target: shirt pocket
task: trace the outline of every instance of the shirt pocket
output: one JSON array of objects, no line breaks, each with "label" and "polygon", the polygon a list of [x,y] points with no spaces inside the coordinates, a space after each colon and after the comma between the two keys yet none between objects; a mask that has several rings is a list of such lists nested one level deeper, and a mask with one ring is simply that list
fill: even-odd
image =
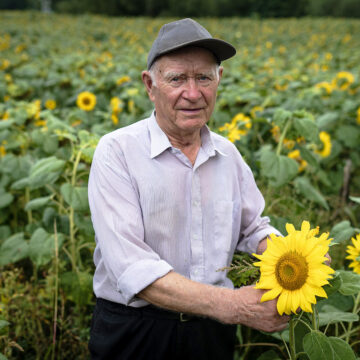
[{"label": "shirt pocket", "polygon": [[236,236],[238,225],[236,220],[239,209],[239,203],[235,201],[230,201],[222,200],[214,203],[214,236],[215,250],[222,254],[227,254],[227,259],[231,261],[232,256],[236,245],[238,236]]}]

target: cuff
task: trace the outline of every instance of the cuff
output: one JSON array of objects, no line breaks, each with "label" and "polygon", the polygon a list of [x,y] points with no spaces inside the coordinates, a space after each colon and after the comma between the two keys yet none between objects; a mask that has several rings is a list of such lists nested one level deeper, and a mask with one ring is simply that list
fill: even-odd
[{"label": "cuff", "polygon": [[135,295],[144,289],[152,283],[165,275],[173,269],[168,263],[163,260],[152,260],[148,259],[139,261],[129,266],[118,280],[117,285],[117,289],[122,295],[128,306],[134,299]]},{"label": "cuff", "polygon": [[246,242],[242,242],[238,245],[237,250],[249,253],[249,254],[256,253],[257,248],[261,240],[262,240],[267,237],[272,233],[278,236],[282,236],[282,234],[276,229],[270,226],[269,226],[265,229],[261,230],[252,235],[248,241]]}]

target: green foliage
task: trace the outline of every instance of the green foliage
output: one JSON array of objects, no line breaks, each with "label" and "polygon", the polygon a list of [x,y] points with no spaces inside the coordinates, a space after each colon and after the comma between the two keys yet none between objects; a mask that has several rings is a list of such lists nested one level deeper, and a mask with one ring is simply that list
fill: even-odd
[{"label": "green foliage", "polygon": [[236,253],[233,258],[233,262],[230,267],[222,270],[227,270],[228,272],[227,276],[232,280],[234,286],[239,287],[254,284],[258,279],[260,274],[259,269],[252,265],[254,258],[248,254],[244,253]]},{"label": "green foliage", "polygon": [[[94,237],[87,200],[87,183],[92,158],[99,138],[103,135],[147,116],[153,110],[140,79],[141,70],[145,68],[147,52],[161,25],[171,19],[109,18],[86,15],[81,17],[3,12],[0,23],[0,350],[7,358],[30,358],[86,359],[90,321],[94,299],[92,289]],[[304,314],[295,327],[297,351],[305,351],[305,346],[300,339],[307,337],[306,350],[314,357],[316,343],[329,350],[333,357],[349,353],[348,343],[358,352],[359,276],[347,270],[346,247],[354,235],[359,232],[360,205],[359,107],[360,82],[358,54],[360,26],[357,20],[301,19],[259,21],[232,17],[226,20],[212,18],[199,20],[211,33],[232,43],[238,50],[237,56],[226,62],[213,117],[208,124],[213,130],[232,140],[252,169],[266,200],[266,214],[271,215],[271,223],[284,233],[287,221],[298,227],[305,218],[334,238],[331,249],[333,267],[340,270],[325,288],[329,298],[319,300],[316,306],[318,331],[326,332],[326,340],[316,332],[312,334],[308,327],[312,320]],[[237,2],[225,0],[205,2],[197,0],[197,14],[235,14],[234,9],[242,14],[269,16],[289,12],[303,14],[303,2]],[[279,334],[269,335],[242,328],[243,344],[274,342],[273,350],[260,346],[243,346],[242,359],[274,359],[287,353]],[[87,8],[87,12],[135,13],[145,11],[155,15],[167,9],[158,2],[99,1]],[[249,255],[236,254],[227,274],[236,286],[253,284],[260,276]],[[96,96],[96,106],[90,112],[77,107],[78,94],[88,90]],[[53,5],[61,11],[82,12],[87,1],[71,2],[58,0]],[[170,2],[181,14],[190,14],[189,3]],[[238,119],[232,131],[219,130],[239,115]],[[319,136],[325,131],[330,140],[321,140]],[[280,334],[289,341],[289,329]]]}]

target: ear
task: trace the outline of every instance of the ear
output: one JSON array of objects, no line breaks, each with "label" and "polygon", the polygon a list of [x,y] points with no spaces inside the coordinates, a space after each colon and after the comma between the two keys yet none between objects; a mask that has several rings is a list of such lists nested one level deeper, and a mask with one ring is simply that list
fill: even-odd
[{"label": "ear", "polygon": [[143,71],[142,74],[142,80],[144,84],[150,100],[153,102],[154,102],[154,93],[153,95],[154,87],[153,82],[150,74],[149,71]]},{"label": "ear", "polygon": [[219,79],[218,83],[219,85],[222,77],[223,72],[223,68],[221,65],[219,68]]}]

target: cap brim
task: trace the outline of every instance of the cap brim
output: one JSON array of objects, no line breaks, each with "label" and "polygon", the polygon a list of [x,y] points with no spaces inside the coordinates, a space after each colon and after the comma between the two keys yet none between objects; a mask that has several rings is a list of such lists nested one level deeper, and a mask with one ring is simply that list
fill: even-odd
[{"label": "cap brim", "polygon": [[212,52],[220,64],[221,60],[222,61],[230,58],[236,54],[236,49],[230,44],[224,41],[219,39],[210,38],[208,39],[202,39],[184,43],[177,45],[163,52],[160,52],[156,58],[155,57],[151,63],[147,65],[149,69],[156,59],[161,56],[182,48],[190,46],[195,46],[204,48]]}]

